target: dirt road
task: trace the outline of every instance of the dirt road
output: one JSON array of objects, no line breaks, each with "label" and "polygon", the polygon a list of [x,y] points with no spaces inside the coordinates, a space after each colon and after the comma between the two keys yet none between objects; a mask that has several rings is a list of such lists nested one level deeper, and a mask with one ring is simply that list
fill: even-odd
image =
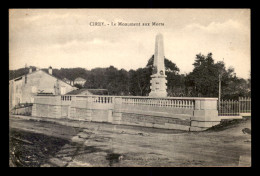
[{"label": "dirt road", "polygon": [[14,165],[18,166],[67,167],[90,167],[94,166],[113,167],[126,167],[130,166],[145,167],[154,166],[152,167],[187,166],[251,166],[251,135],[242,132],[242,129],[247,128],[251,129],[251,120],[238,120],[231,123],[224,124],[217,128],[202,132],[186,132],[175,130],[165,130],[128,126],[114,125],[103,123],[91,123],[87,122],[79,128],[75,127],[71,124],[80,122],[66,122],[69,126],[62,125],[51,122],[44,122],[14,117],[10,117],[10,155]]}]

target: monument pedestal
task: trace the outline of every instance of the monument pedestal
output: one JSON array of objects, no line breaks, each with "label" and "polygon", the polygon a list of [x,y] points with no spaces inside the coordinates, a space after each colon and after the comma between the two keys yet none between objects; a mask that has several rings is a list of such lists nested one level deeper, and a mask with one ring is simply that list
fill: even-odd
[{"label": "monument pedestal", "polygon": [[161,75],[155,74],[156,75],[152,75],[151,78],[152,78],[150,82],[151,84],[150,88],[151,90],[150,94],[148,95],[151,97],[167,97],[167,93],[166,89],[167,89],[166,83],[167,83],[166,77],[165,75]]}]

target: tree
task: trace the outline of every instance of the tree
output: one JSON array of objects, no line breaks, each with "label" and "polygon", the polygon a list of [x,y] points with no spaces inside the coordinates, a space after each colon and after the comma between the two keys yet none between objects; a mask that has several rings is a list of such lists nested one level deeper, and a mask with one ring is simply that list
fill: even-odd
[{"label": "tree", "polygon": [[129,83],[130,81],[129,87],[131,95],[140,96],[146,96],[149,94],[150,90],[150,77],[152,73],[152,67],[147,67],[143,68],[138,68],[136,71],[132,70],[129,71]]},{"label": "tree", "polygon": [[193,96],[202,96],[217,97],[218,95],[218,78],[220,73],[224,78],[226,75],[224,65],[224,63],[220,62],[214,65],[214,61],[212,57],[212,53],[210,53],[206,56],[205,56],[201,54],[197,54],[195,60],[194,64],[193,62],[194,67],[193,71],[189,74],[187,75],[186,80],[186,86],[190,87],[191,86],[193,88],[192,93]]},{"label": "tree", "polygon": [[247,93],[246,88],[246,80],[241,78],[237,78],[234,68],[230,66],[227,70],[223,61],[218,62],[214,64],[214,60],[212,57],[212,53],[210,53],[206,56],[201,54],[197,54],[194,63],[193,62],[194,67],[193,71],[186,76],[185,83],[186,87],[191,88],[191,96],[197,96],[218,97],[219,75],[221,78],[221,85],[222,93],[221,95],[222,99],[238,99],[239,96],[246,96]]},{"label": "tree", "polygon": [[95,68],[91,70],[88,77],[87,76],[88,85],[87,83],[86,88],[95,89],[106,89],[106,86],[104,82],[105,74],[105,68]]},{"label": "tree", "polygon": [[[167,72],[172,72],[176,74],[179,72],[179,68],[177,67],[175,63],[174,63],[170,60],[166,58],[164,58],[165,70]],[[153,67],[154,59],[154,55],[151,55],[153,56],[149,59],[147,64],[146,67]]]},{"label": "tree", "polygon": [[105,70],[105,76],[104,83],[105,81],[105,86],[108,90],[110,94],[115,95],[128,95],[129,90],[128,89],[128,75],[127,71],[123,69],[119,70],[116,68],[112,66],[111,66]]},{"label": "tree", "polygon": [[[15,70],[9,70],[9,80],[11,80],[24,75],[29,73],[29,67],[25,67],[27,68],[22,68]],[[34,66],[30,66],[32,67],[32,71],[35,71],[36,69],[36,67]]]}]

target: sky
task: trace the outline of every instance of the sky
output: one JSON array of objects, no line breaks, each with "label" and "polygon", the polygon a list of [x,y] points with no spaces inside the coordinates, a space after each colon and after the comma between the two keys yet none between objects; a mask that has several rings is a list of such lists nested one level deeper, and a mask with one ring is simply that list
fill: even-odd
[{"label": "sky", "polygon": [[[226,68],[233,67],[237,76],[245,79],[249,78],[251,70],[250,35],[250,9],[9,9],[9,70],[21,68],[25,66],[35,66],[41,68],[46,68],[50,66],[54,68],[70,68],[81,67],[89,70],[98,67],[108,67],[112,64],[115,68],[130,70],[145,67],[149,58],[154,54],[155,46],[155,38],[158,33],[163,34],[164,50],[165,57],[175,63],[180,70],[181,75],[193,71],[193,65],[196,55],[200,53],[206,55],[211,52],[215,61],[225,61]],[[140,23],[140,26],[118,26],[118,22],[127,23]],[[96,22],[103,22],[105,26],[92,26]],[[157,26],[152,26],[153,22],[164,24]],[[143,23],[150,23],[150,26],[142,26]],[[110,23],[117,24],[115,27]]]}]

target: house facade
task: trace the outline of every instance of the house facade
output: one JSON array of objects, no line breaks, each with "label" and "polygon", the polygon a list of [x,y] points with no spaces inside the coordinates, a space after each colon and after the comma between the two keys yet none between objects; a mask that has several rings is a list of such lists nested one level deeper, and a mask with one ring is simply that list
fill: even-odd
[{"label": "house facade", "polygon": [[50,67],[48,71],[48,73],[42,70],[37,70],[33,72],[30,70],[28,74],[19,77],[15,79],[9,81],[9,109],[13,108],[14,106],[19,104],[20,103],[33,103],[34,101],[34,96],[41,93],[42,94],[63,95],[67,93],[78,88],[72,86],[64,81],[60,80],[52,75],[52,68]]},{"label": "house facade", "polygon": [[83,86],[85,84],[86,80],[80,77],[76,78],[74,81],[74,85],[77,84]]}]

